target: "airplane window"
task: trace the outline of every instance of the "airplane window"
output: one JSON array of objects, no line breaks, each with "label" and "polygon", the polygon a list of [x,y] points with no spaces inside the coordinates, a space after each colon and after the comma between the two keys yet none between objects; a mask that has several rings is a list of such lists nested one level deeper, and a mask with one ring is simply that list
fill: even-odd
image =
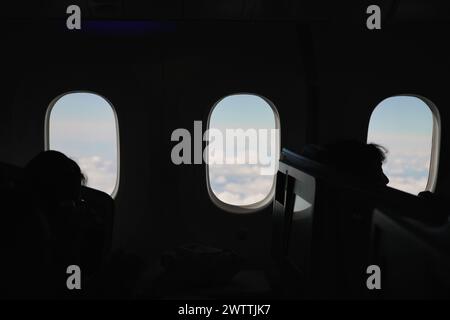
[{"label": "airplane window", "polygon": [[116,194],[118,186],[118,167],[119,153],[117,117],[111,104],[104,98],[94,93],[82,92],[66,93],[58,97],[51,103],[47,111],[46,132],[46,149],[60,151],[77,162],[87,179],[87,186],[103,191],[113,196]]},{"label": "airplane window", "polygon": [[413,194],[417,194],[422,191],[427,190],[433,191],[437,174],[439,143],[439,134],[440,120],[437,108],[427,99],[407,95],[390,97],[384,100],[375,108],[370,119],[368,133],[368,142],[379,144],[388,150],[383,168],[390,181],[388,186]]},{"label": "airplane window", "polygon": [[260,96],[249,94],[234,94],[221,99],[211,110],[208,123],[208,130],[205,134],[205,139],[209,142],[206,148],[208,190],[213,202],[226,210],[239,213],[252,211],[261,208],[270,203],[274,190],[274,177],[278,168],[278,163],[280,143],[279,132],[279,120],[278,113],[271,102]]}]

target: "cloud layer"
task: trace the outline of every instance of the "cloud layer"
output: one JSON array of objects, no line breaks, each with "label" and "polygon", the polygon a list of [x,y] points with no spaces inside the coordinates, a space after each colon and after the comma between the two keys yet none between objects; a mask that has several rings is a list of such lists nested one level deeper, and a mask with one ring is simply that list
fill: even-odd
[{"label": "cloud layer", "polygon": [[383,166],[383,170],[390,180],[389,186],[412,194],[416,194],[425,190],[428,180],[431,153],[432,141],[431,134],[418,134],[413,132],[406,134],[391,134],[383,132],[378,132],[371,135],[370,142],[378,143],[387,149],[386,161]]},{"label": "cloud layer", "polygon": [[79,165],[84,175],[87,176],[87,186],[103,191],[109,194],[113,193],[116,183],[117,175],[117,171],[115,161],[104,159],[99,156],[95,155],[93,156],[74,158],[74,159]]},{"label": "cloud layer", "polygon": [[395,153],[391,154],[388,154],[386,163],[382,168],[390,180],[389,186],[409,193],[416,194],[425,190],[428,180],[430,160],[430,155],[426,156],[414,153]]},{"label": "cloud layer", "polygon": [[[210,165],[209,172],[211,187],[215,195],[222,201],[236,205],[250,205],[258,202],[262,200],[270,193],[274,179],[274,175],[261,175],[261,166],[255,165]],[[430,159],[429,155],[420,154],[412,152],[389,152],[385,163],[383,169],[386,174],[390,179],[389,186],[401,190],[414,194],[417,194],[425,189],[427,185]],[[80,165],[83,172],[88,178],[88,186],[101,190],[110,194],[112,193],[116,184],[117,172],[115,160],[105,159],[97,155],[87,156],[73,159]]]},{"label": "cloud layer", "polygon": [[211,187],[215,195],[223,202],[235,205],[250,205],[258,202],[267,197],[271,190],[274,179],[274,175],[261,175],[261,167],[256,165],[210,165],[209,172]]},{"label": "cloud layer", "polygon": [[[214,193],[220,200],[233,205],[250,205],[258,202],[262,200],[270,193],[274,179],[274,175],[268,176],[261,175],[260,171],[261,167],[256,165],[210,165],[209,172],[211,187]],[[408,150],[404,145],[399,151],[390,148],[383,169],[390,181],[388,186],[416,195],[420,192],[425,190],[428,180],[431,149],[427,150],[419,147],[418,149],[413,148]]]}]

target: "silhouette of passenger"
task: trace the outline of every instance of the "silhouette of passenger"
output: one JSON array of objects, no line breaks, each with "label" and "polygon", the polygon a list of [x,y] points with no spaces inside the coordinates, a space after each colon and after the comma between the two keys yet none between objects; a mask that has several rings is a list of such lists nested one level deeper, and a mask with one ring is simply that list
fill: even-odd
[{"label": "silhouette of passenger", "polygon": [[[32,208],[40,219],[42,223],[47,244],[50,254],[50,263],[56,278],[52,279],[56,282],[56,290],[65,290],[66,269],[70,265],[79,265],[83,268],[85,262],[83,257],[100,256],[101,250],[97,244],[101,232],[100,223],[81,198],[81,187],[85,182],[85,178],[76,162],[67,157],[63,153],[56,151],[46,151],[40,153],[29,162],[25,169],[26,184],[31,201]],[[92,250],[97,252],[92,254]]]},{"label": "silhouette of passenger", "polygon": [[[133,256],[119,253],[109,256],[105,256],[104,247],[104,224],[93,208],[81,198],[81,188],[86,180],[77,163],[58,151],[46,151],[39,154],[29,162],[25,169],[27,189],[32,200],[32,208],[41,219],[50,253],[50,274],[48,278],[49,286],[53,286],[53,297],[64,298],[119,296],[118,288],[122,290],[131,286],[133,282],[132,278],[139,274],[140,262]],[[82,273],[82,291],[77,295],[78,290],[68,291],[66,285],[67,275],[66,270],[69,265],[77,265],[81,267]],[[108,283],[114,278],[114,284]]]},{"label": "silhouette of passenger", "polygon": [[326,145],[323,147],[311,145],[306,146],[303,151],[304,155],[312,159],[329,165],[335,168],[339,171],[350,174],[362,183],[371,186],[386,186],[389,182],[389,180],[382,170],[382,165],[385,160],[386,149],[376,144],[369,144],[355,140],[344,140]]},{"label": "silhouette of passenger", "polygon": [[80,198],[81,187],[85,182],[85,178],[76,162],[67,157],[63,153],[56,151],[46,151],[40,153],[27,164],[25,171],[28,186],[33,198],[33,203],[42,209],[51,209],[61,205],[66,206],[74,205]]},{"label": "silhouette of passenger", "polygon": [[46,151],[39,154],[29,162],[24,171],[24,185],[17,186],[14,191],[9,192],[8,201],[6,205],[8,209],[4,218],[8,229],[1,233],[5,241],[3,254],[2,272],[6,279],[1,284],[1,291],[7,292],[7,296],[21,298],[50,298],[60,296],[61,287],[65,285],[66,269],[70,264],[81,264],[81,250],[88,219],[81,215],[77,214],[75,209],[80,198],[81,184],[85,180],[78,165],[60,152],[52,151]]}]

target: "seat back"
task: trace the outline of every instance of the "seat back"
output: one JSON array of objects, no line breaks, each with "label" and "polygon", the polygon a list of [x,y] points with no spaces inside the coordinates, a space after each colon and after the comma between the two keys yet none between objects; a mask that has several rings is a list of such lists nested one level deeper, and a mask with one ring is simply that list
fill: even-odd
[{"label": "seat back", "polygon": [[[370,240],[370,220],[375,199],[371,199],[376,192],[360,185],[356,178],[339,172],[332,168],[283,149],[277,179],[273,213],[274,245],[283,269],[288,276],[285,282],[287,286],[292,287],[288,295],[301,295],[306,292],[308,297],[321,298],[359,298],[365,290],[365,280]],[[298,291],[295,287],[303,289]]]},{"label": "seat back", "polygon": [[374,291],[374,297],[384,299],[450,299],[450,221],[440,226],[431,226],[409,218],[402,218],[399,213],[387,210],[375,209],[373,217],[371,238],[370,263],[379,266],[381,271],[381,290]]},{"label": "seat back", "polygon": [[102,230],[98,230],[101,232],[101,237],[98,238],[104,243],[102,244],[103,250],[103,256],[105,257],[109,255],[111,250],[112,245],[112,241],[114,218],[114,209],[115,211],[114,201],[111,196],[101,191],[92,188],[86,187],[82,187],[81,191],[81,195],[82,199],[86,202],[88,206],[96,216],[101,222],[102,226]]},{"label": "seat back", "polygon": [[319,282],[326,281],[320,265],[329,264],[325,259],[332,259],[329,254],[325,254],[324,249],[328,252],[333,252],[333,248],[327,248],[327,245],[331,245],[335,242],[326,240],[331,234],[327,234],[328,224],[328,219],[323,216],[327,211],[329,203],[321,200],[329,193],[328,187],[322,183],[321,178],[326,173],[326,169],[315,162],[283,149],[277,176],[276,193],[274,202],[273,219],[273,240],[274,256],[277,260],[284,276],[282,280],[286,295],[290,297],[309,297],[322,294]]}]

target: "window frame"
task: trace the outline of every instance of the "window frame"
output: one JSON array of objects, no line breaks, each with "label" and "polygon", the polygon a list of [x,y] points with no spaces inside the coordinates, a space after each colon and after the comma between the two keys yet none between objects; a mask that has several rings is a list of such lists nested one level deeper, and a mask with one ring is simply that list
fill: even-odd
[{"label": "window frame", "polygon": [[[205,163],[206,171],[206,184],[209,197],[216,206],[221,209],[228,212],[241,214],[254,213],[263,210],[271,204],[275,195],[276,179],[277,174],[275,173],[273,179],[272,186],[266,197],[256,203],[248,205],[235,205],[226,203],[217,197],[211,187],[209,172],[209,155],[207,152],[206,156],[208,161]],[[281,147],[281,132],[280,117],[277,109],[272,101],[262,95],[246,92],[239,92],[235,93],[229,94],[217,100],[210,110],[209,114],[208,114],[206,130],[209,130],[211,117],[218,104],[228,97],[239,95],[251,95],[263,99],[273,111],[275,123],[275,129],[279,129],[278,142],[278,155],[280,155]],[[277,164],[275,168],[279,168]]]},{"label": "window frame", "polygon": [[[105,100],[111,109],[113,113],[115,121],[116,135],[116,181],[115,186],[110,196],[114,199],[117,195],[119,189],[120,179],[120,138],[119,123],[117,113],[112,103],[104,96],[93,91],[85,90],[72,90],[59,95],[52,100],[48,106],[46,112],[45,116],[44,131],[44,147],[46,151],[50,150],[50,119],[51,113],[54,107],[59,100],[63,97],[69,94],[82,93],[93,94]],[[98,190],[107,194],[107,192],[100,190]]]},{"label": "window frame", "polygon": [[[367,128],[367,134],[366,141],[367,141],[369,130],[370,125],[373,114],[377,107],[386,100],[390,98],[406,96],[407,97],[411,97],[419,99],[424,102],[431,112],[433,124],[432,131],[430,163],[429,167],[427,184],[424,191],[434,192],[436,188],[437,181],[439,168],[439,161],[441,141],[441,119],[439,111],[435,104],[429,99],[420,95],[414,94],[397,94],[384,98],[378,102],[371,112]],[[394,188],[403,192],[407,192],[402,190]]]}]

